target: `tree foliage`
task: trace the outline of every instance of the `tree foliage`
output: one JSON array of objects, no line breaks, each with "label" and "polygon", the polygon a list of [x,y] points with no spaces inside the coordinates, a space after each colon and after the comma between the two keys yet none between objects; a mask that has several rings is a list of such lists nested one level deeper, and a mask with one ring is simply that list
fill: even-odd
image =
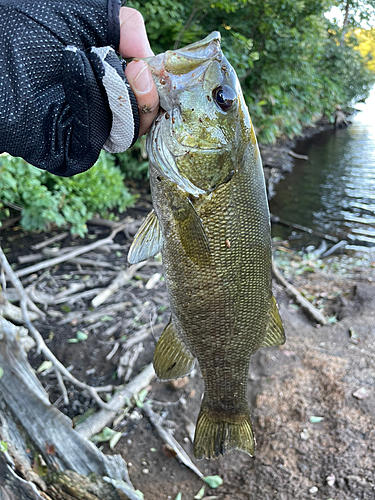
[{"label": "tree foliage", "polygon": [[367,66],[369,70],[375,73],[375,28],[371,29],[372,30],[356,29],[354,33],[358,41],[358,45],[357,49],[358,49],[362,57],[364,57],[367,61]]},{"label": "tree foliage", "polygon": [[[203,37],[215,29],[221,32],[223,49],[238,74],[260,141],[271,143],[280,135],[293,136],[300,133],[303,127],[312,123],[323,115],[332,119],[337,105],[345,106],[366,96],[375,79],[366,66],[365,58],[355,50],[357,41],[352,38],[340,45],[342,28],[328,21],[324,15],[336,4],[346,9],[346,4],[331,0],[223,0],[217,1],[195,0],[135,0],[128,3],[143,13],[153,49],[156,53],[169,49],[189,43]],[[360,0],[353,1],[356,5],[361,11]]]}]

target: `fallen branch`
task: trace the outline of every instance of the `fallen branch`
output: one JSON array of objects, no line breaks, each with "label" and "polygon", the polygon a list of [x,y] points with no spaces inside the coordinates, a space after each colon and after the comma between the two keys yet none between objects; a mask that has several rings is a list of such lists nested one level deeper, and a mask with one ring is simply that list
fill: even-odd
[{"label": "fallen branch", "polygon": [[[8,277],[13,276],[12,282],[16,289],[20,289],[24,290],[21,282],[15,274],[6,257],[0,245],[0,262],[3,269]],[[45,317],[45,313],[40,310],[32,301],[24,291],[23,296],[24,294],[25,309],[28,317],[29,317],[27,309],[27,306],[41,317]],[[25,323],[26,321],[25,311],[24,313],[23,311]]]},{"label": "fallen branch", "polygon": [[69,234],[69,232],[64,232],[59,234],[58,234],[37,244],[31,246],[32,251],[33,250],[39,250],[49,245],[62,240],[66,238]]},{"label": "fallen branch", "polygon": [[114,281],[91,301],[92,306],[96,308],[105,302],[112,295],[118,290],[129,282],[133,277],[137,270],[145,265],[147,261],[144,261],[131,266],[125,270],[121,271]]},{"label": "fallen branch", "polygon": [[93,250],[100,247],[104,245],[113,243],[113,240],[117,233],[124,229],[125,225],[120,225],[113,230],[109,236],[103,239],[94,242],[88,245],[80,247],[70,252],[65,254],[28,267],[15,272],[16,277],[20,277],[25,276],[43,269],[49,268],[72,259],[78,256]]},{"label": "fallen branch", "polygon": [[149,364],[144,370],[121,389],[117,391],[107,405],[110,409],[103,409],[89,417],[74,429],[82,436],[88,439],[94,435],[100,433],[104,427],[108,426],[112,422],[116,415],[133,396],[149,385],[155,376],[155,373],[152,364]]},{"label": "fallen branch", "polygon": [[13,218],[3,221],[1,226],[0,227],[0,231],[4,230],[10,227],[20,220],[22,218],[19,216],[14,218]]},{"label": "fallen branch", "polygon": [[303,297],[297,289],[287,281],[284,277],[279,271],[274,261],[273,260],[272,267],[272,272],[275,278],[281,285],[285,287],[287,291],[295,300],[314,320],[322,325],[327,325],[328,322],[321,312],[316,309],[307,299]]},{"label": "fallen branch", "polygon": [[192,470],[194,471],[202,480],[204,476],[195,465],[182,447],[168,431],[162,427],[161,418],[152,410],[150,405],[144,403],[142,410],[147,416],[157,431],[162,440],[172,448],[175,452],[177,457],[181,462]]},{"label": "fallen branch", "polygon": [[[0,315],[9,320],[18,324],[24,324],[24,317],[21,309],[7,301],[0,290]],[[29,315],[32,320],[35,320],[40,316],[34,312],[30,312]]]},{"label": "fallen branch", "polygon": [[339,241],[338,238],[319,232],[307,227],[284,220],[272,214],[270,214],[270,216],[271,222],[279,224],[308,233],[333,242],[336,243]]},{"label": "fallen branch", "polygon": [[299,159],[309,161],[309,157],[305,155],[298,154],[291,150],[288,150],[288,154],[293,157],[297,159]]}]

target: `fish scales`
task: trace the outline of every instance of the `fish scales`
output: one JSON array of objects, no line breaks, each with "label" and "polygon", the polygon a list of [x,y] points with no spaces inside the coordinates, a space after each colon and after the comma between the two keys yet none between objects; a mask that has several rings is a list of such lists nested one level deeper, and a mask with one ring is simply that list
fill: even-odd
[{"label": "fish scales", "polygon": [[[204,40],[183,49],[157,56],[149,61],[164,109],[156,120],[148,137],[147,148],[150,158],[150,180],[154,209],[140,230],[129,253],[129,261],[133,263],[162,249],[163,267],[171,308],[171,320],[155,349],[154,364],[157,375],[162,379],[175,378],[190,373],[197,358],[204,379],[205,391],[194,440],[194,453],[197,458],[214,458],[232,447],[253,454],[254,442],[246,394],[250,357],[259,347],[284,343],[284,333],[271,289],[271,241],[269,215],[262,165],[254,132],[236,75],[220,50],[220,34],[214,33]],[[178,61],[178,72],[170,61]]]}]

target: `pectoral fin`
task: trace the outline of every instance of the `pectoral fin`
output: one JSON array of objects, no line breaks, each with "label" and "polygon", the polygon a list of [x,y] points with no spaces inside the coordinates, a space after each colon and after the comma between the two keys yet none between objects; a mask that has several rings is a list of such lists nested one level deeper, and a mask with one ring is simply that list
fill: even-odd
[{"label": "pectoral fin", "polygon": [[182,205],[173,209],[173,213],[182,245],[188,257],[194,262],[198,264],[201,264],[210,260],[211,254],[208,238],[202,222],[193,205],[189,199],[186,199]]},{"label": "pectoral fin", "polygon": [[128,254],[128,262],[131,264],[135,264],[153,257],[161,251],[163,242],[159,222],[154,210],[152,210],[147,216],[135,236]]},{"label": "pectoral fin", "polygon": [[162,380],[170,380],[182,377],[190,373],[194,366],[195,358],[181,340],[176,331],[171,321],[170,321],[164,330],[155,348],[153,363],[156,374]]},{"label": "pectoral fin", "polygon": [[271,304],[271,308],[269,321],[266,332],[266,334],[261,347],[276,346],[282,345],[286,342],[284,330],[278,309],[275,297],[272,294]]}]

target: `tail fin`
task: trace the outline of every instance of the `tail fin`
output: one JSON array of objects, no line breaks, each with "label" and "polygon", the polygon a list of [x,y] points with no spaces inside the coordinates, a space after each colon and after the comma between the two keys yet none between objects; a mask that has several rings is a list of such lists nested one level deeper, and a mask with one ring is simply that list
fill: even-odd
[{"label": "tail fin", "polygon": [[214,414],[207,409],[201,408],[196,427],[194,442],[194,455],[197,459],[208,458],[216,458],[221,454],[230,449],[238,449],[252,456],[254,452],[254,439],[251,422],[249,414],[245,414],[232,418],[225,415]]}]

